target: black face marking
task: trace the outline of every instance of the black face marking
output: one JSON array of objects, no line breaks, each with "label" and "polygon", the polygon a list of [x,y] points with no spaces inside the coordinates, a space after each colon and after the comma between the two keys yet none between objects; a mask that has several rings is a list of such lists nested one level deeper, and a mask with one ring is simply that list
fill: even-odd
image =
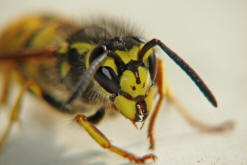
[{"label": "black face marking", "polygon": [[140,73],[136,72],[135,71],[136,83],[139,84],[141,83],[140,79],[139,74]]},{"label": "black face marking", "polygon": [[112,68],[105,66],[104,67],[100,67],[96,73],[94,77],[95,77],[96,81],[106,90],[111,93],[118,93],[120,89],[120,84],[119,79],[115,73],[112,69]]},{"label": "black face marking", "polygon": [[133,72],[136,78],[137,84],[141,83],[139,78],[138,71],[139,70],[137,70],[139,66],[145,67],[144,63],[140,60],[136,61],[131,60],[129,63],[125,64],[118,55],[114,52],[110,52],[108,55],[108,56],[113,58],[117,67],[118,77],[120,78],[122,74],[125,70],[129,70]]},{"label": "black face marking", "polygon": [[132,86],[132,90],[135,91],[136,89],[136,87],[134,86]]}]

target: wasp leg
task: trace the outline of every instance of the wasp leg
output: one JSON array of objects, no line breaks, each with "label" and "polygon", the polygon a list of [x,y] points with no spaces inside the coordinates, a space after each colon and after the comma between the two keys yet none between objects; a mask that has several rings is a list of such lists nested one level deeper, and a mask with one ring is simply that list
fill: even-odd
[{"label": "wasp leg", "polygon": [[212,132],[214,133],[221,132],[233,129],[234,125],[235,124],[231,121],[227,121],[218,125],[210,125],[202,122],[198,120],[190,114],[186,108],[176,99],[171,90],[166,83],[165,77],[163,72],[164,68],[163,62],[162,61],[158,59],[157,62],[158,67],[157,74],[157,80],[158,92],[160,96],[160,97],[153,113],[151,117],[148,131],[148,135],[150,142],[150,149],[154,149],[155,144],[153,134],[154,124],[158,113],[163,99],[166,98],[169,102],[173,104],[178,111],[185,119],[190,125],[204,132]]},{"label": "wasp leg", "polygon": [[233,129],[234,127],[234,122],[230,121],[226,121],[222,123],[217,125],[213,125],[207,124],[197,119],[191,114],[188,111],[175,97],[172,92],[170,88],[167,88],[167,97],[168,101],[172,103],[175,107],[177,111],[181,114],[190,125],[194,127],[203,132],[216,133],[218,133]]},{"label": "wasp leg", "polygon": [[154,149],[155,145],[153,134],[154,124],[159,111],[163,100],[166,94],[166,84],[164,76],[164,66],[161,60],[157,59],[157,79],[156,77],[157,81],[156,82],[157,84],[159,96],[160,96],[155,108],[155,109],[150,119],[150,121],[148,129],[148,135],[150,144],[149,149]]},{"label": "wasp leg", "polygon": [[0,139],[0,149],[2,148],[6,141],[12,127],[15,122],[18,121],[19,117],[21,104],[25,91],[33,85],[34,85],[34,82],[30,80],[31,81],[27,81],[22,87],[20,91],[16,101],[12,109],[11,108],[11,112],[9,120],[6,128],[4,132],[2,137]]},{"label": "wasp leg", "polygon": [[3,79],[2,92],[0,100],[0,104],[2,105],[5,105],[7,102],[8,98],[9,90],[11,75],[11,70],[9,67],[8,69],[4,69],[6,70],[2,73],[4,74],[3,77],[4,81]]},{"label": "wasp leg", "polygon": [[113,152],[123,157],[128,159],[133,162],[140,164],[140,163],[144,163],[148,160],[150,159],[155,160],[156,157],[152,154],[149,154],[142,157],[137,157],[134,155],[115,146],[111,144],[109,140],[91,123],[88,121],[87,117],[81,114],[77,114],[75,118],[76,122],[87,131],[87,132],[100,146]]},{"label": "wasp leg", "polygon": [[88,121],[94,124],[96,124],[100,122],[103,118],[105,114],[105,108],[102,107],[101,109],[100,107],[99,111],[98,109],[96,113],[88,117],[87,118]]}]

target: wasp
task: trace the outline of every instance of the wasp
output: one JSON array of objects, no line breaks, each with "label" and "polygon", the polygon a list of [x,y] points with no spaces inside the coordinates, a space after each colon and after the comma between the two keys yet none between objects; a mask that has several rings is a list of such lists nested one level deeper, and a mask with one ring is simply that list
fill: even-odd
[{"label": "wasp", "polygon": [[[147,161],[157,159],[153,153],[138,157],[131,153],[112,144],[107,138],[96,126],[108,111],[113,111],[120,112],[123,116],[131,121],[136,128],[141,128],[150,114],[150,121],[148,127],[148,136],[150,145],[150,149],[154,149],[155,145],[153,133],[155,122],[164,99],[173,104],[183,117],[193,126],[202,131],[209,132],[218,132],[227,130],[234,125],[230,122],[225,122],[216,126],[207,125],[194,118],[175,97],[171,89],[167,84],[164,71],[164,65],[161,59],[157,58],[154,48],[157,46],[177,64],[191,79],[213,106],[217,108],[217,102],[214,96],[205,83],[193,69],[176,53],[165,45],[160,39],[154,39],[147,41],[143,40],[137,30],[130,29],[121,23],[110,19],[99,19],[98,21],[79,24],[57,16],[51,15],[32,15],[24,18],[9,25],[0,35],[0,69],[3,76],[3,83],[1,99],[2,104],[7,103],[9,90],[14,74],[21,87],[17,98],[11,110],[7,126],[0,140],[0,146],[2,147],[6,141],[12,126],[19,118],[22,100],[25,92],[30,91],[33,95],[46,101],[58,111],[74,115],[75,122],[81,127],[102,147],[135,163],[144,163]],[[85,115],[86,110],[94,113],[90,115]]]}]

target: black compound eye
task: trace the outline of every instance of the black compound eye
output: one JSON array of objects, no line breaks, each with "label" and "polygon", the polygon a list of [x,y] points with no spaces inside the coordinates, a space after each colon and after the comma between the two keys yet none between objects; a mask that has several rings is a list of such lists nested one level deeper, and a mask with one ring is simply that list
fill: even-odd
[{"label": "black compound eye", "polygon": [[148,58],[148,64],[150,75],[152,80],[154,81],[156,77],[157,71],[156,57],[155,54],[151,54]]},{"label": "black compound eye", "polygon": [[100,67],[96,73],[94,77],[95,77],[96,81],[106,90],[110,93],[118,93],[120,89],[120,86],[119,79],[115,73],[112,68],[105,66],[104,67]]}]

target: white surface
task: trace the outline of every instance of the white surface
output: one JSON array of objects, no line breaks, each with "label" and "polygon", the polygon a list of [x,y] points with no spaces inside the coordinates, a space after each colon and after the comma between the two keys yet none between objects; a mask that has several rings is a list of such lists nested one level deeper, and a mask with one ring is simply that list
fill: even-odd
[{"label": "white surface", "polygon": [[[181,1],[177,0],[165,1],[134,1],[130,0],[114,1],[98,1],[92,0],[88,1],[58,0],[51,1],[45,0],[37,1],[0,0],[0,23],[1,27],[12,19],[25,13],[39,10],[56,11],[70,15],[75,18],[87,17],[102,14],[123,18],[144,30],[146,38],[151,39],[155,37],[160,39],[177,52],[197,70],[215,94],[219,103],[219,108],[214,110],[183,72],[169,59],[165,57],[168,73],[168,79],[180,99],[190,110],[194,115],[206,122],[217,123],[230,119],[236,122],[236,129],[231,132],[216,135],[200,133],[191,127],[171,108],[161,111],[155,126],[156,149],[154,153],[159,157],[155,164],[184,165],[196,164],[205,165],[247,165],[247,112],[246,108],[247,96],[247,51],[246,47],[247,39],[247,1],[213,0],[202,1],[194,0]],[[13,130],[4,149],[0,154],[0,165],[68,165],[117,165],[129,164],[127,160],[100,148],[86,133],[74,124],[71,117],[58,114],[50,110],[43,103],[28,95],[25,99],[24,107],[21,116],[21,126],[16,125]],[[141,131],[136,130],[131,123],[119,115],[113,119],[108,118],[98,126],[115,145],[122,147],[140,156],[149,152],[145,128]],[[6,114],[1,107],[0,120],[0,134],[3,129],[3,124],[6,120]],[[164,57],[164,53],[160,52],[160,56]],[[13,98],[17,95],[13,91]]]}]

